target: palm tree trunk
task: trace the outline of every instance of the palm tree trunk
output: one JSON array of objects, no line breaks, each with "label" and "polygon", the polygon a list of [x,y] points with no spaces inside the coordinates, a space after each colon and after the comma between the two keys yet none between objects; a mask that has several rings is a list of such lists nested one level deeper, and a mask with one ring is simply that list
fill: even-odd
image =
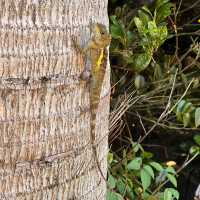
[{"label": "palm tree trunk", "polygon": [[[0,199],[17,200],[25,199],[52,200],[80,200],[105,199],[106,184],[100,175],[92,156],[90,141],[90,122],[89,95],[87,85],[78,78],[84,67],[83,58],[77,53],[72,45],[71,36],[76,35],[83,44],[90,37],[89,26],[90,20],[108,24],[107,11],[107,0],[0,0]],[[109,67],[107,72],[98,113],[97,132],[98,150],[102,170],[106,176],[107,135],[108,131],[109,96]]]}]

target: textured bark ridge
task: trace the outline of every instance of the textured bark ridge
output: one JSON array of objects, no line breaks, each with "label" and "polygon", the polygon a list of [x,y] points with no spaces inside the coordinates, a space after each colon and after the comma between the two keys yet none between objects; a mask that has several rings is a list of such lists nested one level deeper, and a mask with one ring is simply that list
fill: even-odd
[{"label": "textured bark ridge", "polygon": [[[71,40],[71,35],[76,35],[83,45],[90,36],[89,19],[107,24],[107,0],[0,0],[0,200],[13,200],[29,199],[40,200],[80,200],[105,199],[106,184],[99,173],[92,155],[90,140],[90,118],[88,86],[78,78],[84,67],[83,58],[74,50]],[[97,137],[98,149],[102,170],[106,174],[106,165],[109,101],[109,67],[106,76],[97,118]]]}]

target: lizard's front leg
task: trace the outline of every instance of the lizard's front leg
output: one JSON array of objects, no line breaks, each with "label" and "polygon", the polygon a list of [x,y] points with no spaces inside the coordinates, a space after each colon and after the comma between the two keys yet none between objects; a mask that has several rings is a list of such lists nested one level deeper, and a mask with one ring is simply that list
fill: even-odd
[{"label": "lizard's front leg", "polygon": [[91,70],[88,68],[87,63],[87,59],[88,55],[87,57],[88,48],[87,46],[83,48],[79,45],[77,41],[77,37],[73,36],[72,37],[72,42],[73,46],[77,52],[78,52],[83,56],[85,61],[84,62],[84,69],[80,76],[80,79],[88,82],[90,80],[91,74]]}]

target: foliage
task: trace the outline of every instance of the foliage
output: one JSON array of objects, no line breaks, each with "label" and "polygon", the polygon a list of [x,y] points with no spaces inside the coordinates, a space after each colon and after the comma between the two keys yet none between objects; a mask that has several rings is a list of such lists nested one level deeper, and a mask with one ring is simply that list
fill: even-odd
[{"label": "foliage", "polygon": [[189,126],[198,128],[200,124],[200,107],[195,107],[192,103],[185,100],[181,100],[176,107],[175,111],[176,115],[178,121],[183,122],[184,126],[185,127]]},{"label": "foliage", "polygon": [[[110,49],[110,58],[112,73],[112,95],[111,108],[119,121],[111,124],[115,124],[109,137],[112,138],[112,151],[109,155],[108,199],[147,199],[151,200],[160,199],[177,199],[180,192],[180,199],[186,199],[182,196],[184,190],[183,186],[185,183],[180,181],[185,177],[192,176],[199,184],[200,178],[189,173],[191,168],[187,165],[194,166],[192,162],[200,152],[200,111],[199,94],[200,81],[199,77],[200,73],[199,69],[200,65],[199,58],[200,54],[199,33],[200,24],[196,20],[200,10],[200,1],[197,7],[192,7],[190,1],[173,1],[174,5],[168,0],[145,0],[149,3],[144,5],[138,9],[133,7],[138,3],[143,1],[133,1],[129,0],[119,1],[113,1],[114,5],[110,11],[110,31],[112,35],[112,41]],[[176,168],[180,176],[167,171],[173,163],[177,163]],[[121,101],[127,96],[132,96],[132,100]],[[172,185],[165,185],[167,180]],[[197,164],[197,170],[199,175],[199,164]],[[132,141],[137,141],[133,146]],[[147,158],[142,154],[148,154]],[[178,188],[175,187],[178,180]],[[165,154],[161,153],[164,148]],[[165,163],[168,159],[173,160]],[[122,106],[118,106],[120,101]],[[156,163],[153,168],[152,163]],[[132,146],[131,150],[127,147]],[[180,172],[184,169],[184,173]]]},{"label": "foliage", "polygon": [[[117,14],[110,17],[111,23],[111,28],[110,26],[111,34],[113,39],[111,49],[111,54],[116,54],[120,56],[123,60],[123,66],[128,67],[132,70],[136,72],[140,72],[146,69],[150,63],[152,59],[154,53],[163,43],[167,39],[168,33],[167,26],[165,22],[166,18],[171,14],[171,9],[172,5],[169,1],[157,1],[155,9],[153,13],[144,5],[138,12],[138,16],[132,18],[129,23],[125,24],[122,20],[118,19],[119,13],[125,12],[125,10],[119,9],[116,10]],[[132,48],[133,41],[137,41],[136,47]],[[133,22],[135,23],[136,29],[133,29]]]},{"label": "foliage", "polygon": [[[127,153],[127,150],[124,150],[122,160],[120,160],[111,153],[109,155],[109,168],[108,185],[107,200],[113,200],[128,199],[133,200],[137,199],[152,200],[166,200],[179,199],[179,194],[175,187],[177,187],[176,172],[172,166],[162,165],[157,162],[153,161],[153,154],[144,150],[140,144],[133,143],[131,151]],[[168,187],[163,190],[159,189],[165,181],[171,182],[172,188]]]}]

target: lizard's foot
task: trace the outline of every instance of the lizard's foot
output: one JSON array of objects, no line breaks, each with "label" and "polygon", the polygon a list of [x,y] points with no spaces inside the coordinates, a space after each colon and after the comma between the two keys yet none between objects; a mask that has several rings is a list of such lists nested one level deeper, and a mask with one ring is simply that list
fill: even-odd
[{"label": "lizard's foot", "polygon": [[88,82],[90,80],[91,74],[88,70],[85,70],[81,73],[80,78],[80,79]]}]

